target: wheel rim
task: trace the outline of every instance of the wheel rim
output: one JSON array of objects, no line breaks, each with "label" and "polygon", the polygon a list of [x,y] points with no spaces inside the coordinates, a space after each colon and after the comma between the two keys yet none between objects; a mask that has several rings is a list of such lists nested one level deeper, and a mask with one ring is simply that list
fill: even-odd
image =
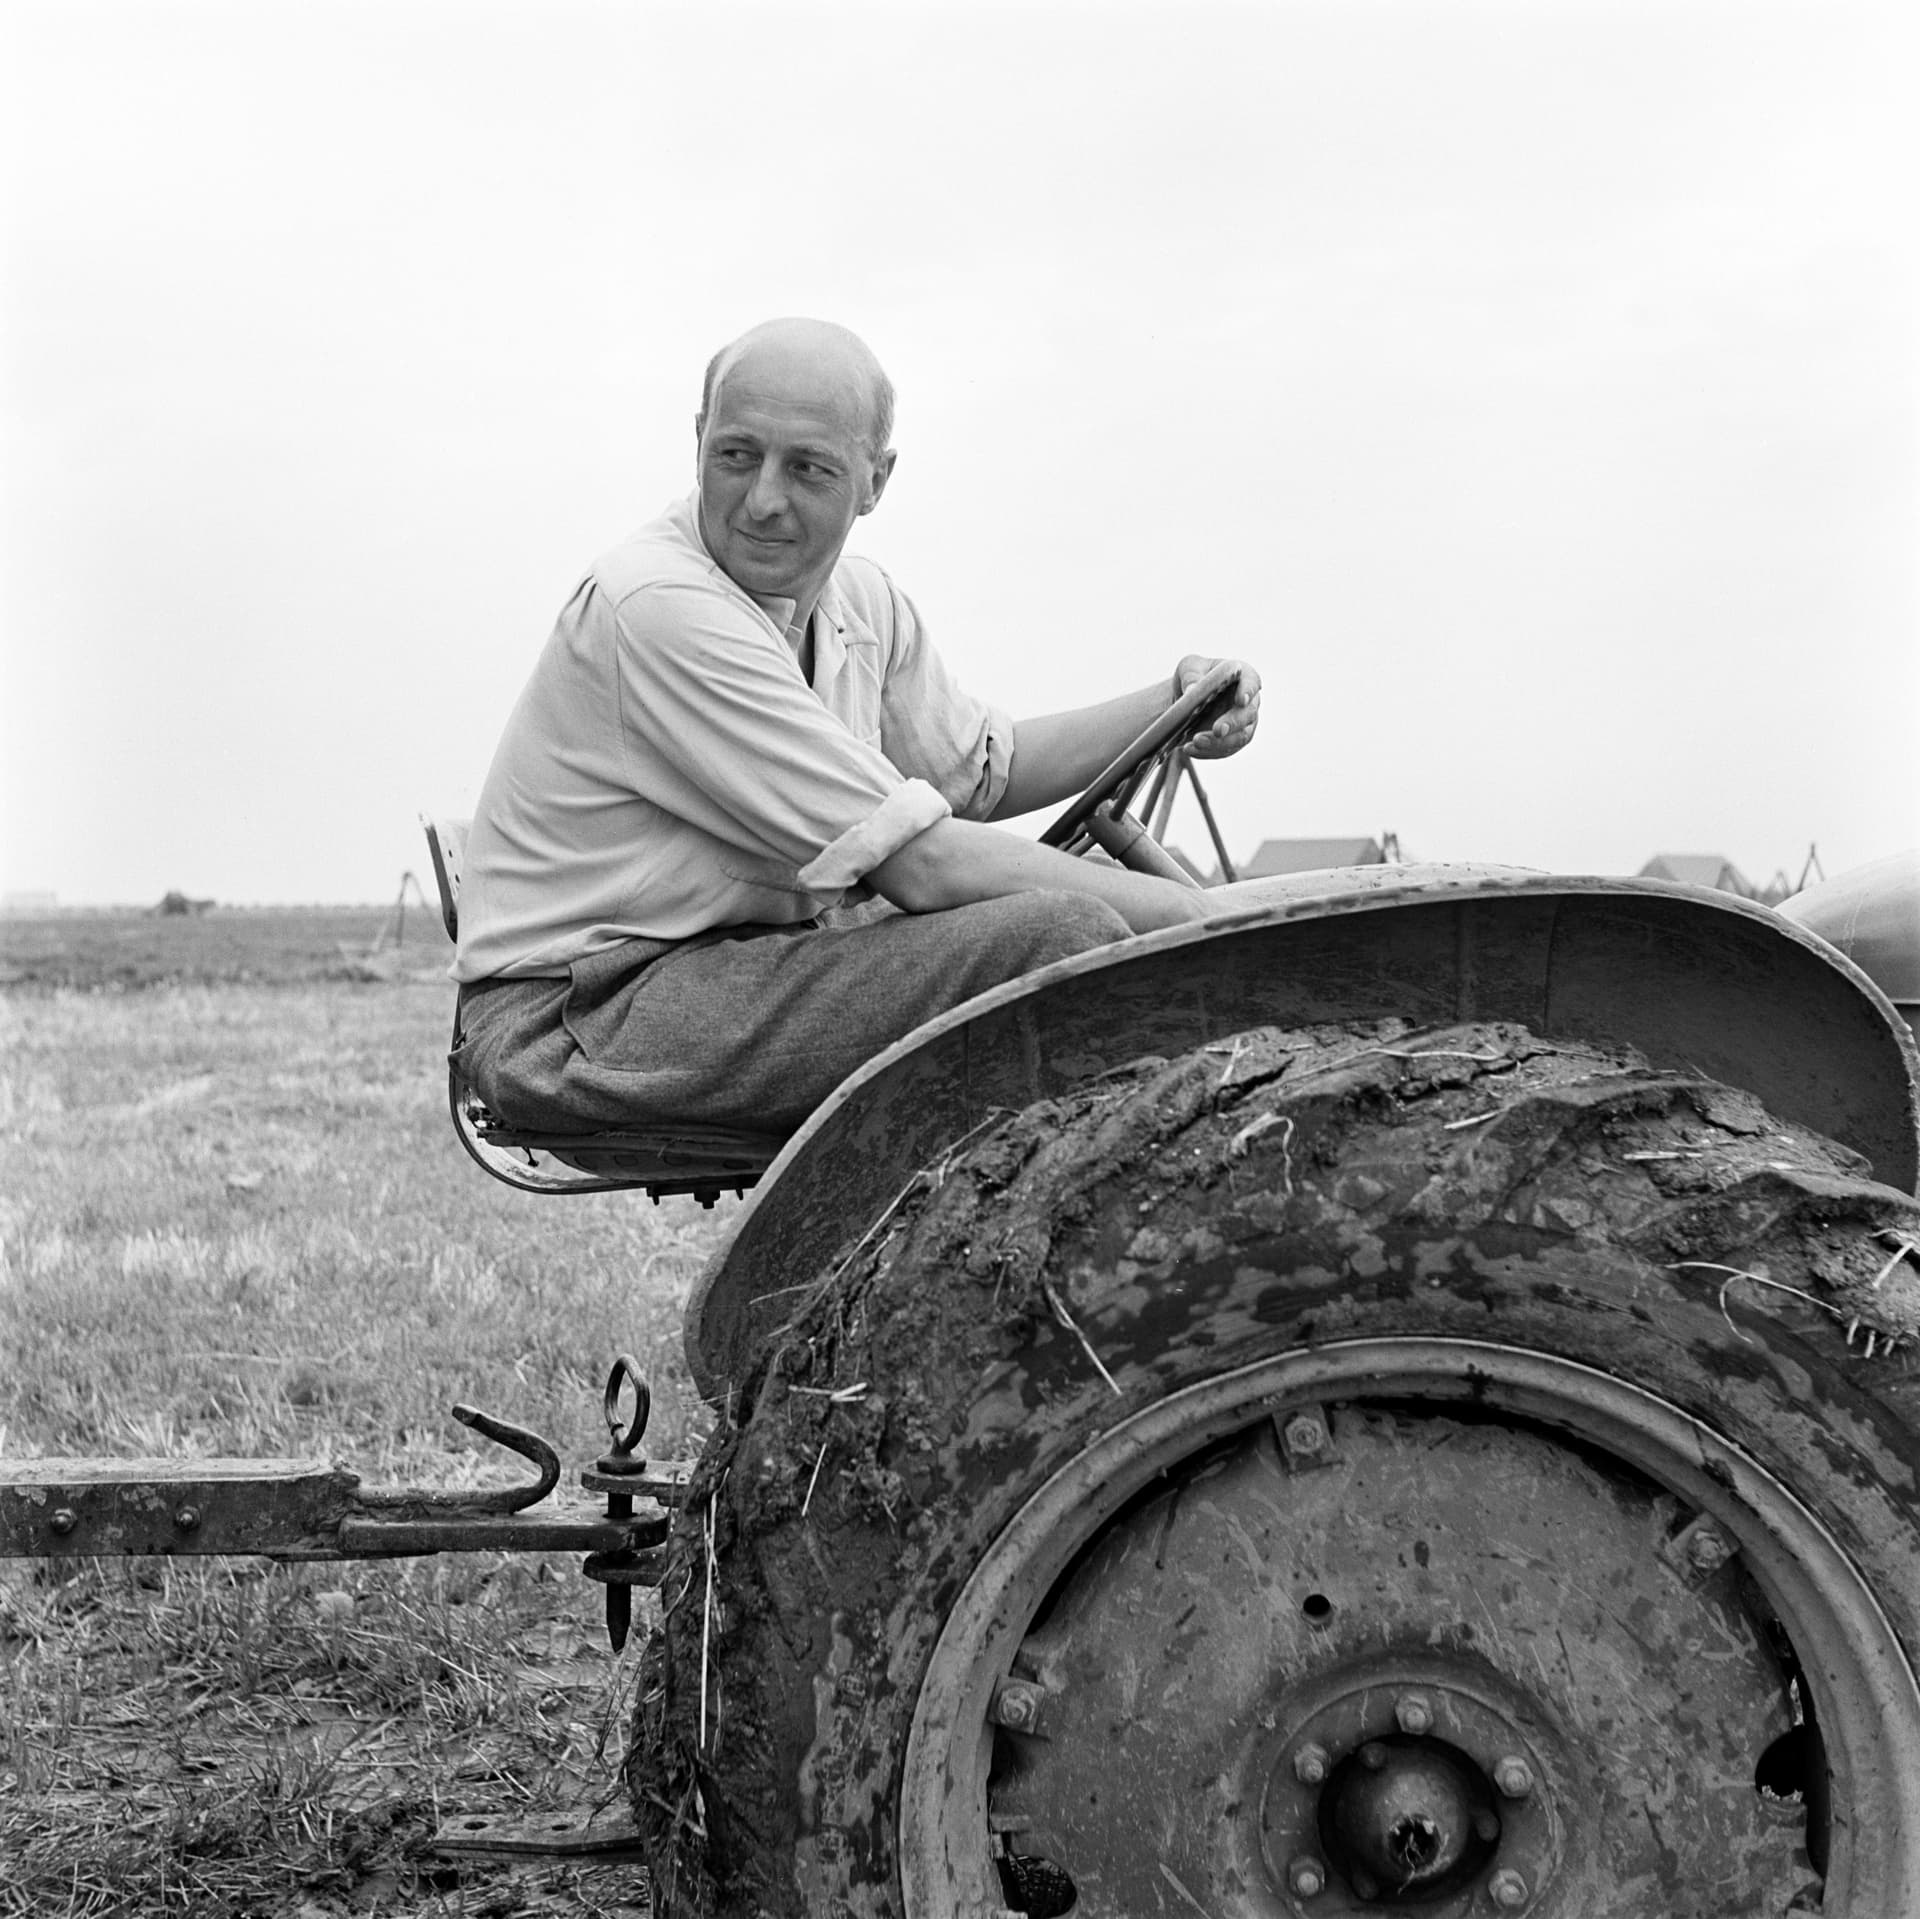
[{"label": "wheel rim", "polygon": [[[989,1824],[1020,1829],[1011,1846],[1038,1850],[1087,1895],[1080,1912],[1126,1911],[1100,1860],[1048,1853],[1084,1813],[1085,1783],[1115,1750],[1113,1701],[1094,1698],[1083,1716],[1023,1744],[1018,1779],[988,1788],[996,1732],[1050,1706],[1044,1632],[1027,1640],[1034,1617],[1077,1560],[1068,1596],[1122,1618],[1136,1597],[1089,1546],[1098,1539],[1117,1566],[1129,1557],[1113,1521],[1144,1489],[1220,1441],[1266,1422],[1288,1470],[1308,1463],[1322,1402],[1341,1402],[1334,1453],[1365,1456],[1376,1406],[1447,1421],[1476,1408],[1526,1425],[1503,1440],[1519,1465],[1594,1473],[1594,1453],[1644,1486],[1634,1496],[1674,1510],[1649,1591],[1656,1624],[1728,1617],[1729,1592],[1748,1579],[1797,1651],[1834,1789],[1824,1910],[1876,1914],[1920,1905],[1920,1687],[1895,1633],[1859,1569],[1812,1511],[1752,1458],[1664,1400],[1574,1362],[1476,1341],[1363,1340],[1270,1358],[1169,1395],[1100,1437],[1038,1490],[986,1551],[944,1626],[921,1689],[902,1775],[900,1859],[910,1919],[1004,1906]],[[1591,1813],[1596,1763],[1561,1687],[1483,1649],[1420,1648],[1403,1629],[1379,1655],[1278,1660],[1194,1682],[1208,1728],[1233,1704],[1246,1723],[1219,1731],[1220,1776],[1191,1789],[1169,1780],[1158,1812],[1167,1828],[1207,1835],[1176,1858],[1142,1823],[1132,1870],[1147,1874],[1166,1909],[1301,1915],[1392,1910],[1590,1912],[1613,1859]],[[1728,1724],[1735,1749],[1764,1736],[1764,1694],[1780,1691],[1744,1646],[1725,1685],[1699,1661],[1705,1708]],[[1678,1806],[1689,1845],[1740,1796],[1725,1782],[1685,1780]],[[1626,1563],[1637,1521],[1624,1491],[1620,1519],[1582,1530],[1580,1565]],[[1765,1834],[1798,1817],[1756,1809],[1753,1822],[1772,1854],[1751,1867],[1772,1894],[1792,1879],[1794,1840]],[[1657,1666],[1628,1671],[1632,1626],[1597,1662],[1624,1674],[1623,1709]],[[1174,1870],[1195,1848],[1216,1884],[1242,1889],[1227,1905]],[[1606,1911],[1658,1910],[1683,1887],[1665,1884],[1653,1905],[1610,1891]],[[1201,1657],[1240,1659],[1245,1634],[1217,1632]],[[1099,1842],[1126,1856],[1131,1841],[1124,1818]],[[1379,1879],[1380,1848],[1406,1868],[1395,1885]],[[1225,1577],[1200,1564],[1175,1569],[1206,1586]],[[1523,1525],[1494,1552],[1530,1550]],[[1151,1722],[1133,1730],[1153,1750]]]}]

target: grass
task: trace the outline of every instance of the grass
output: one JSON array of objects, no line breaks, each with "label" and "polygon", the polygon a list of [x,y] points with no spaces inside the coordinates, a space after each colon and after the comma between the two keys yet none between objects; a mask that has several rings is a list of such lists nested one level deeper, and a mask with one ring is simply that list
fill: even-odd
[{"label": "grass", "polygon": [[[196,925],[214,959],[168,951],[171,983],[140,990],[17,987],[0,1001],[0,1459],[71,1454],[337,1456],[373,1481],[442,1486],[521,1477],[519,1465],[445,1416],[457,1398],[547,1434],[573,1470],[603,1449],[599,1386],[614,1351],[634,1351],[655,1393],[646,1453],[678,1457],[696,1448],[705,1418],[679,1352],[680,1307],[729,1214],[631,1195],[536,1199],[490,1183],[458,1151],[442,1104],[451,990],[426,963],[376,985],[311,975],[314,938],[287,941],[279,976],[227,982],[212,916]],[[462,1556],[414,1561],[283,1566],[241,1559],[0,1561],[0,1915],[533,1913],[631,1910],[637,1869],[450,1867],[423,1844],[451,1812],[530,1815],[617,1799],[631,1661],[606,1651],[598,1589],[565,1557]],[[139,940],[102,942],[139,974]],[[84,978],[87,955],[39,964]]]}]

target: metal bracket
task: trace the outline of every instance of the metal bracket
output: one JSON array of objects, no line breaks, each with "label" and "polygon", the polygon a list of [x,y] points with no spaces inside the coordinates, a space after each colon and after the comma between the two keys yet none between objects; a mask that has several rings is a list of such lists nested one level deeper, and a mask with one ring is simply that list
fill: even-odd
[{"label": "metal bracket", "polygon": [[[341,1560],[477,1551],[576,1551],[631,1564],[664,1543],[671,1523],[659,1494],[685,1485],[685,1469],[660,1466],[622,1479],[623,1500],[600,1513],[575,1502],[550,1500],[562,1470],[556,1450],[538,1434],[462,1403],[451,1410],[459,1422],[534,1464],[535,1478],[515,1485],[450,1492],[398,1487],[364,1487],[350,1468],[325,1459],[65,1459],[0,1462],[0,1556],[62,1558],[101,1556],[255,1554],[290,1560]],[[641,1398],[634,1436],[645,1422],[645,1390],[633,1360],[620,1360]],[[635,1512],[635,1497],[647,1499],[651,1509]]]},{"label": "metal bracket", "polygon": [[591,1859],[607,1863],[644,1860],[647,1856],[640,1832],[629,1814],[618,1811],[596,1819],[568,1813],[530,1820],[512,1820],[478,1816],[455,1817],[438,1828],[428,1844],[433,1852],[450,1856],[507,1858],[556,1857]]}]

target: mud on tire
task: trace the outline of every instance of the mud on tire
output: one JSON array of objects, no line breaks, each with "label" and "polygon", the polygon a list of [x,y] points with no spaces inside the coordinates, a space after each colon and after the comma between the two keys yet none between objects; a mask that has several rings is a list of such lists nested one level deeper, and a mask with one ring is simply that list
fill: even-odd
[{"label": "mud on tire", "polygon": [[[1063,1862],[1069,1892],[1033,1893],[988,1828],[1021,1742],[984,1724],[997,1681],[1035,1674],[1019,1648],[1110,1527],[1237,1445],[1290,1498],[1277,1434],[1297,1406],[1327,1413],[1358,1456],[1407,1411],[1569,1464],[1653,1516],[1644,1577],[1655,1613],[1708,1604],[1683,1556],[1690,1528],[1711,1517],[1741,1553],[1710,1601],[1778,1662],[1778,1728],[1795,1733],[1810,1809],[1771,1805],[1718,1852],[1669,1844],[1673,1823],[1713,1829],[1721,1802],[1688,1813],[1685,1780],[1660,1852],[1584,1769],[1590,1707],[1559,1692],[1524,1709],[1558,1724],[1569,1838],[1528,1889],[1540,1912],[1732,1912],[1784,1892],[1863,1918],[1920,1906],[1920,1709],[1911,1669],[1920,1648],[1920,1374],[1911,1340],[1920,1323],[1920,1211],[1840,1146],[1773,1118],[1742,1092],[1500,1024],[1418,1031],[1390,1021],[1360,1028],[1258,1029],[1173,1060],[1145,1059],[1072,1095],[1003,1116],[921,1177],[840,1269],[811,1277],[708,1452],[678,1530],[664,1628],[650,1647],[629,1773],[662,1915],[1063,1911],[1077,1872],[1083,1913],[1136,1910],[1085,1856]],[[1252,1826],[1160,1868],[1211,1913],[1284,1910],[1288,1862],[1251,1812],[1200,1791],[1193,1823]],[[1417,1639],[1405,1586],[1355,1583],[1356,1637]],[[1018,1550],[1022,1510],[1051,1482],[1059,1511]],[[1280,1591],[1293,1563],[1277,1544],[1259,1590]],[[1231,1882],[1276,1878],[1247,1905]],[[1350,1858],[1332,1890],[1354,1899]]]}]

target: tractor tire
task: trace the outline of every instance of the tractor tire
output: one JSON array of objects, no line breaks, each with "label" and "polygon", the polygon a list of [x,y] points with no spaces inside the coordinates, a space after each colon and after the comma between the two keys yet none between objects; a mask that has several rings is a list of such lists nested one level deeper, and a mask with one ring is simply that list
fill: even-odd
[{"label": "tractor tire", "polygon": [[1665,1919],[1802,1911],[1874,1919],[1920,1909],[1920,1209],[1845,1148],[1772,1117],[1742,1091],[1649,1067],[1625,1048],[1543,1040],[1513,1025],[1255,1030],[1175,1059],[1148,1059],[982,1129],[920,1175],[832,1271],[808,1276],[695,1477],[645,1668],[629,1774],[662,1915],[1033,1916],[1489,1913]]}]

